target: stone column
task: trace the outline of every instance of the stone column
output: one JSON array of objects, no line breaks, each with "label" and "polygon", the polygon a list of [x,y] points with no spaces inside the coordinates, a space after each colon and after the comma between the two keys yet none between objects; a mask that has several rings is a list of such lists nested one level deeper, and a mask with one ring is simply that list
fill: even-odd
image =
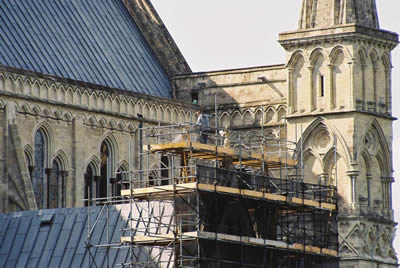
[{"label": "stone column", "polygon": [[92,199],[95,195],[94,193],[93,186],[96,185],[93,180],[94,180],[93,176],[92,176],[89,174],[85,173],[84,176],[85,183],[84,194],[85,199],[87,194],[87,200],[84,201],[85,206],[89,206],[92,205]]},{"label": "stone column", "polygon": [[67,206],[66,203],[67,197],[67,193],[70,194],[72,194],[67,191],[66,187],[68,178],[68,171],[63,170],[63,171],[60,172],[61,183],[60,196],[60,204],[62,208],[65,208]]},{"label": "stone column", "polygon": [[328,173],[324,172],[325,173],[321,173],[319,176],[319,180],[321,181],[319,181],[320,185],[325,185],[323,186],[327,185],[328,181]]},{"label": "stone column", "polygon": [[392,207],[392,183],[394,182],[394,178],[392,177],[381,177],[382,183],[382,194],[383,208],[386,209],[391,209]]},{"label": "stone column", "polygon": [[372,174],[367,174],[367,191],[368,207],[371,207],[372,203],[371,205],[372,198],[371,193],[371,183],[373,176],[372,178]]},{"label": "stone column", "polygon": [[[323,186],[327,186],[329,181],[329,174],[325,172],[320,174],[319,175],[319,184]],[[329,195],[328,192],[324,191],[320,191],[319,194],[318,199],[321,201],[325,201]]]},{"label": "stone column", "polygon": [[388,194],[388,205],[391,210],[393,208],[392,203],[392,186],[395,181],[396,180],[392,177],[389,177]]},{"label": "stone column", "polygon": [[73,119],[72,126],[72,176],[67,182],[67,192],[70,193],[67,198],[66,203],[67,207],[78,207],[83,205],[82,200],[84,195],[83,190],[84,192],[84,173],[85,169],[83,160],[85,156],[84,143],[84,139],[81,138],[86,136],[83,121],[83,115],[78,115]]},{"label": "stone column", "polygon": [[7,114],[4,109],[0,111],[0,167],[0,213],[4,213],[8,211],[8,171],[7,167],[8,151],[8,133]]},{"label": "stone column", "polygon": [[111,197],[113,197],[117,195],[117,185],[119,181],[118,178],[110,178],[109,181],[110,181],[111,189]]},{"label": "stone column", "polygon": [[380,69],[375,66],[373,66],[373,97],[374,107],[374,111],[376,112],[378,111],[377,106],[378,102],[377,93],[377,74],[379,70]]},{"label": "stone column", "polygon": [[352,109],[355,108],[354,88],[354,77],[355,75],[354,70],[354,66],[353,62],[348,62],[350,73],[349,86],[350,84],[350,102],[348,108]]},{"label": "stone column", "polygon": [[333,78],[334,76],[334,69],[335,65],[332,64],[328,64],[329,72],[328,71],[329,77],[328,76],[329,86],[329,107],[332,111],[335,107],[335,98],[334,85],[333,81],[334,82]]},{"label": "stone column", "polygon": [[29,165],[28,168],[29,173],[29,177],[32,181],[32,175],[34,168],[34,166]]},{"label": "stone column", "polygon": [[349,171],[347,171],[347,176],[349,176],[351,180],[351,203],[352,201],[351,207],[354,209],[356,209],[358,205],[357,196],[357,183],[356,185],[358,174],[359,176],[359,171],[353,170]]},{"label": "stone column", "polygon": [[46,190],[43,192],[47,197],[45,202],[48,204],[45,204],[44,208],[57,208],[58,204],[58,198],[59,194],[58,191],[57,172],[55,169],[49,168],[45,168],[45,173],[47,177],[47,184],[42,186]]},{"label": "stone column", "polygon": [[307,66],[309,73],[309,89],[310,87],[309,94],[309,112],[311,112],[315,110],[316,108],[316,101],[315,97],[317,89],[314,85],[314,66],[309,66],[308,68]]},{"label": "stone column", "polygon": [[362,89],[362,110],[366,110],[367,106],[366,108],[366,98],[365,94],[366,96],[365,83],[365,70],[367,65],[363,64],[361,64],[362,79],[361,83],[362,81],[361,87],[362,85],[361,91]]},{"label": "stone column", "polygon": [[391,114],[392,98],[391,93],[391,70],[386,69],[385,72],[385,77],[386,95],[386,112],[387,114]]},{"label": "stone column", "polygon": [[[92,186],[92,190],[91,188],[93,194],[92,198],[99,198],[100,194],[100,185],[101,177],[99,176],[93,176],[93,182],[95,185],[95,187]],[[95,204],[96,202],[94,201],[93,203],[93,201],[90,203]],[[94,194],[93,192],[94,190]]]},{"label": "stone column", "polygon": [[294,113],[296,108],[295,109],[293,101],[294,103],[293,97],[294,99],[293,92],[293,68],[288,68],[288,90],[287,94],[288,104],[288,113],[290,114]]}]

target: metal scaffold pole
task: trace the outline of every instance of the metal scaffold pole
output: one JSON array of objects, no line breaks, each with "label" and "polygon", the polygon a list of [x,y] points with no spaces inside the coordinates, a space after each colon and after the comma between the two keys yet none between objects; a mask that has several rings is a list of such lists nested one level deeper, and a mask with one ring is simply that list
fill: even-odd
[{"label": "metal scaffold pole", "polygon": [[[319,259],[335,258],[337,251],[337,241],[331,236],[336,232],[337,224],[330,224],[335,218],[337,205],[336,192],[331,195],[327,194],[331,189],[329,185],[304,183],[303,140],[301,136],[298,144],[289,140],[287,118],[281,124],[272,126],[275,130],[280,129],[279,136],[265,137],[265,130],[264,111],[263,106],[261,124],[251,136],[242,129],[237,129],[228,145],[218,142],[218,132],[210,133],[210,143],[200,143],[193,136],[197,135],[194,124],[156,125],[140,126],[136,134],[140,148],[132,150],[133,136],[129,139],[128,153],[129,163],[125,184],[130,187],[122,189],[120,196],[110,196],[95,199],[97,205],[102,205],[95,220],[88,219],[88,246],[96,226],[103,220],[103,238],[98,240],[94,248],[104,248],[106,256],[102,260],[102,265],[113,266],[112,250],[128,248],[127,257],[119,264],[123,267],[200,267],[202,262],[218,265],[236,265],[259,268],[264,267],[276,267],[283,264],[287,267],[300,267],[309,261],[318,263]],[[116,232],[111,229],[115,204],[123,211],[127,222],[121,229],[119,241],[113,241]],[[290,179],[293,167],[297,172],[300,164],[302,181]],[[134,169],[132,152],[137,151],[139,169]],[[253,251],[266,261],[258,265],[256,258],[249,258]],[[217,100],[215,95],[215,118],[217,121]],[[97,265],[93,256],[89,264]],[[169,156],[168,165],[162,156]],[[92,210],[88,207],[88,217]],[[122,174],[118,169],[117,177]],[[271,174],[281,175],[274,178]]]}]

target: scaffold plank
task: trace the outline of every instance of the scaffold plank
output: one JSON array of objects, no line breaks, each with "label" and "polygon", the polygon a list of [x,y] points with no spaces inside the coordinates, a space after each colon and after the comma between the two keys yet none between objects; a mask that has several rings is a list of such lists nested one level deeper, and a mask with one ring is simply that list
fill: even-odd
[{"label": "scaffold plank", "polygon": [[259,198],[263,198],[264,197],[264,193],[262,192],[250,190],[244,190],[246,189],[242,190],[243,195],[251,197]]},{"label": "scaffold plank", "polygon": [[197,232],[186,232],[181,234],[175,235],[174,233],[162,234],[157,234],[141,235],[130,237],[121,237],[121,243],[132,243],[136,244],[155,245],[168,244],[174,242],[175,240],[182,241],[192,240],[197,238],[198,237]]},{"label": "scaffold plank", "polygon": [[332,210],[336,210],[336,204],[324,203],[325,202],[321,203],[321,207],[327,209]]},{"label": "scaffold plank", "polygon": [[291,244],[281,241],[272,240],[250,237],[240,236],[218,233],[199,231],[200,232],[195,231],[193,232],[186,232],[176,235],[174,233],[162,234],[139,235],[131,237],[121,237],[121,243],[127,244],[131,243],[135,244],[148,246],[153,245],[167,245],[174,242],[178,243],[182,241],[186,241],[196,239],[204,239],[224,241],[230,242],[241,243],[249,245],[274,247],[282,249],[288,249],[296,251],[300,251],[308,253],[326,255],[337,256],[338,252],[335,250],[317,247],[309,245],[300,244],[300,243]]},{"label": "scaffold plank", "polygon": [[[194,190],[198,190],[212,192],[217,192],[221,193],[239,195],[252,198],[256,198],[274,201],[291,203],[297,205],[303,205],[311,207],[326,209],[331,210],[336,210],[336,204],[332,204],[325,202],[323,202],[295,197],[289,198],[285,195],[276,194],[272,193],[268,193],[244,189],[223,186],[204,184],[198,184],[195,182],[190,183],[185,183],[173,185],[157,186],[144,188],[132,189],[132,197],[136,198],[154,195],[168,195],[176,193],[177,194],[181,194],[186,192],[190,192]],[[121,193],[122,196],[130,196],[130,190],[122,190]]]},{"label": "scaffold plank", "polygon": [[[158,194],[167,192],[171,192],[178,191],[178,192],[191,191],[197,188],[197,183],[193,182],[195,183],[187,183],[172,185],[156,186],[152,187],[142,188],[132,189],[132,195],[133,197],[142,196],[148,194]],[[130,196],[130,190],[121,190],[121,195],[124,196]]]},{"label": "scaffold plank", "polygon": [[241,151],[243,152],[238,152],[238,150],[231,147],[225,147],[199,143],[198,142],[182,141],[181,142],[161,144],[154,144],[150,145],[150,151],[154,153],[155,152],[177,152],[192,151],[192,157],[195,158],[211,160],[221,160],[221,156],[228,157],[232,158],[234,164],[239,164],[240,161],[242,165],[254,167],[260,167],[263,162],[263,158],[268,167],[277,167],[286,165],[290,166],[294,166],[297,164],[297,160],[282,158],[284,157],[274,156],[263,157],[263,154]]},{"label": "scaffold plank", "polygon": [[279,248],[284,249],[289,249],[297,251],[300,251],[308,253],[328,255],[333,256],[337,256],[337,251],[329,249],[321,248],[309,245],[305,245],[297,243],[295,244],[289,244],[285,242],[281,241],[271,240],[251,237],[247,237],[218,233],[207,232],[201,231],[199,234],[199,238],[203,238],[215,240],[226,241],[238,243],[249,244],[259,246],[267,246]]}]

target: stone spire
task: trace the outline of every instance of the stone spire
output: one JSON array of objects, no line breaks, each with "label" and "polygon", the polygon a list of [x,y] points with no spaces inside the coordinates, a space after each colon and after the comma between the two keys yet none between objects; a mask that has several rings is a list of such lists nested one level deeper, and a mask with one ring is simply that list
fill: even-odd
[{"label": "stone spire", "polygon": [[299,21],[299,29],[325,28],[347,24],[355,24],[366,27],[375,29],[379,29],[378,19],[375,0],[303,0],[300,18]]}]

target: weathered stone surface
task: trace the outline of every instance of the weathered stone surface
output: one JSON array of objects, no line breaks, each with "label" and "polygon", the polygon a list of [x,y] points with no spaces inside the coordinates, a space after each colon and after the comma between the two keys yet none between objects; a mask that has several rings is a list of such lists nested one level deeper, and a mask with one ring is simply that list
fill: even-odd
[{"label": "weathered stone surface", "polygon": [[[280,65],[200,73],[182,74],[188,69],[173,44],[168,48],[163,48],[163,43],[171,37],[165,35],[162,24],[147,1],[125,1],[147,38],[153,38],[154,46],[162,58],[175,57],[163,63],[173,76],[172,81],[177,100],[157,98],[4,67],[0,67],[0,212],[20,209],[35,209],[36,205],[29,177],[29,167],[33,166],[34,136],[38,129],[44,129],[48,138],[49,157],[45,168],[50,168],[53,159],[61,159],[66,176],[67,207],[83,206],[84,188],[84,175],[89,164],[93,164],[97,177],[101,160],[100,147],[103,141],[107,141],[113,149],[113,170],[128,166],[130,142],[134,169],[139,169],[139,134],[137,130],[140,120],[137,114],[142,114],[145,125],[193,122],[195,110],[200,106],[190,104],[194,99],[212,116],[211,125],[230,129],[235,137],[248,140],[261,135],[282,144],[287,140],[297,142],[289,157],[297,159],[302,165],[299,170],[305,183],[337,185],[338,193],[341,267],[365,267],[373,262],[381,267],[397,267],[397,260],[392,246],[395,225],[393,215],[391,185],[393,181],[392,138],[391,53],[398,43],[397,34],[379,30],[374,1],[330,1],[304,0],[299,30],[280,34],[280,42],[287,53],[285,64]],[[160,159],[151,158],[148,165],[160,165]],[[213,114],[216,101],[218,114]],[[278,171],[271,175],[283,174]]]},{"label": "weathered stone surface", "polygon": [[299,23],[299,29],[320,28],[327,28],[332,26],[352,23],[369,28],[379,29],[379,25],[376,7],[375,0],[334,0],[336,1],[328,0],[303,0],[302,8]]}]

